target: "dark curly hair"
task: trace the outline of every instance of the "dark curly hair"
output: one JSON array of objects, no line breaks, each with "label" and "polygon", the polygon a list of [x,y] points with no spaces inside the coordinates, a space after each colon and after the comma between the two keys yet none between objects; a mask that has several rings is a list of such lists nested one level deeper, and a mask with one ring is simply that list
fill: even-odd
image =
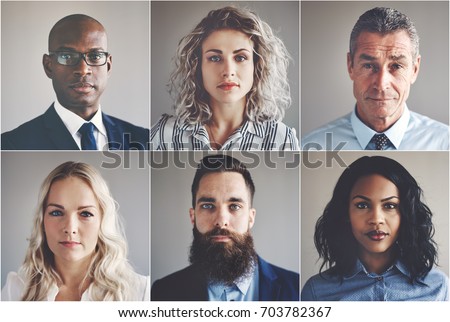
[{"label": "dark curly hair", "polygon": [[398,238],[395,245],[398,256],[410,272],[410,282],[412,283],[425,276],[437,261],[437,253],[436,244],[433,240],[434,228],[431,220],[432,214],[428,206],[422,202],[423,192],[409,172],[398,162],[383,156],[364,156],[355,161],[343,171],[334,189],[332,198],[326,207],[322,215],[316,223],[314,238],[316,248],[323,261],[320,268],[321,275],[324,268],[329,268],[329,273],[334,276],[343,277],[351,272],[357,259],[357,251],[358,243],[353,234],[349,218],[349,200],[351,191],[357,180],[362,177],[375,174],[380,175],[394,183],[399,192],[400,203],[399,208],[401,216],[401,223]]}]

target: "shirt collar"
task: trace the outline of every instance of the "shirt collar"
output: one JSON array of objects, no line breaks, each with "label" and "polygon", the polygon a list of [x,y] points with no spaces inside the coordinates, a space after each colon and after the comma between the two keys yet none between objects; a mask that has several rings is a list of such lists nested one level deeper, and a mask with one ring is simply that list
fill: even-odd
[{"label": "shirt collar", "polygon": [[[407,268],[401,260],[396,260],[394,264],[381,274],[373,274],[368,272],[362,263],[358,258],[353,269],[351,273],[346,276],[344,276],[344,280],[348,280],[353,278],[360,273],[362,273],[365,275],[370,276],[368,275],[377,276],[382,276],[386,274],[393,269],[395,269],[405,276],[409,279],[411,278],[411,274]],[[419,280],[422,284],[426,284],[423,278],[419,279]]]},{"label": "shirt collar", "polygon": [[[398,149],[405,133],[410,119],[410,112],[408,108],[405,103],[405,108],[401,116],[387,131],[383,132],[389,139],[396,149]],[[356,106],[351,115],[351,122],[353,130],[361,147],[362,147],[364,150],[371,140],[374,135],[378,133],[370,128],[362,122],[356,114]]]},{"label": "shirt collar", "polygon": [[225,290],[236,289],[242,294],[244,298],[249,290],[251,284],[258,276],[258,266],[256,262],[252,268],[252,272],[246,276],[242,278],[240,278],[236,281],[230,286],[220,283],[208,283],[208,289],[213,293],[215,298],[220,299]]},{"label": "shirt collar", "polygon": [[[87,121],[82,118],[68,109],[64,107],[60,104],[58,100],[55,100],[54,105],[55,109],[57,113],[72,136],[76,134],[80,128]],[[90,122],[94,124],[97,130],[106,137],[107,137],[106,129],[103,123],[102,116],[101,106],[100,105],[97,111],[90,121]]]},{"label": "shirt collar", "polygon": [[[245,120],[242,126],[237,129],[230,137],[239,132],[242,136],[243,135],[248,132],[257,136],[262,137],[264,136],[263,126],[250,120]],[[207,132],[206,128],[202,123],[191,124],[186,121],[182,124],[178,123],[180,131],[191,131],[193,136],[198,138],[205,135]]]}]

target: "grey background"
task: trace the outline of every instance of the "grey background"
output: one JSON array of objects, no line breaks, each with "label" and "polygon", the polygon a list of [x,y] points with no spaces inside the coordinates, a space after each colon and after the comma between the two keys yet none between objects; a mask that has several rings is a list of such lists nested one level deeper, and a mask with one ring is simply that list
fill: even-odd
[{"label": "grey background", "polygon": [[[287,163],[293,163],[294,158],[292,153],[286,153],[284,157],[280,157],[276,154],[262,153],[232,153],[231,155],[247,165],[254,181],[256,190],[254,201],[254,207],[256,211],[255,223],[252,229],[256,249],[259,255],[271,263],[299,273],[299,164],[293,169],[286,169]],[[164,154],[170,156],[169,166],[162,169],[151,168],[151,191],[152,195],[151,210],[151,276],[152,282],[187,266],[189,250],[192,239],[192,226],[189,216],[189,209],[192,205],[191,187],[195,172],[195,167],[205,154],[192,152]],[[182,160],[184,164],[189,163],[184,169],[176,166],[174,160]],[[154,152],[155,159],[160,158],[162,152]],[[267,166],[271,162],[276,163],[272,166]]]},{"label": "grey background", "polygon": [[356,102],[353,95],[352,82],[347,74],[346,55],[349,50],[349,42],[351,30],[358,19],[365,11],[378,6],[392,7],[409,16],[416,26],[420,39],[421,66],[417,80],[412,86],[409,98],[407,102],[409,108],[414,111],[428,116],[446,124],[449,122],[449,6],[447,1],[438,2],[426,1],[417,2],[413,1],[387,2],[379,1],[321,2],[301,1],[301,55],[302,59],[301,86],[301,112],[302,123],[301,136],[320,126],[348,113],[354,108]]},{"label": "grey background", "polygon": [[57,1],[37,1],[19,2],[1,1],[1,8],[1,115],[1,132],[12,130],[21,124],[43,113],[56,98],[50,79],[45,75],[42,64],[42,55],[48,52],[48,35],[55,22],[67,15],[77,13],[87,14],[98,20],[106,28],[108,36],[108,51],[112,54],[113,60],[112,68],[107,87],[100,100],[103,112],[149,129],[149,3],[144,1],[79,1],[75,2]]},{"label": "grey background", "polygon": [[209,11],[231,5],[248,8],[258,14],[262,20],[266,21],[274,31],[276,35],[282,39],[292,58],[289,67],[288,75],[291,91],[292,105],[286,112],[283,122],[299,131],[299,2],[295,1],[288,2],[276,1],[257,1],[253,2],[239,1],[226,1],[216,2],[208,1],[200,2],[196,1],[176,2],[170,2],[152,1],[151,6],[151,60],[152,64],[151,79],[151,123],[155,124],[163,113],[174,114],[173,106],[174,102],[170,96],[166,85],[169,81],[170,74],[173,69],[174,64],[172,59],[175,55],[178,42],[186,35],[207,15]]},{"label": "grey background", "polygon": [[[385,152],[381,153],[357,152],[340,152],[340,156],[348,166],[357,159],[365,155],[380,155],[388,157],[401,163],[416,180],[424,192],[424,201],[430,208],[433,214],[432,220],[436,230],[434,238],[438,245],[439,268],[449,275],[449,161],[447,152]],[[333,190],[338,179],[345,169],[334,163],[332,167],[322,167],[314,169],[303,166],[301,172],[302,179],[301,190],[302,201],[301,208],[301,281],[303,286],[310,277],[318,273],[322,262],[318,260],[318,256],[313,239],[316,221],[321,216],[326,205],[331,199]],[[314,163],[318,160],[325,161],[325,154],[321,152],[308,152],[310,162]]]},{"label": "grey background", "polygon": [[106,169],[101,167],[102,163],[111,164],[116,160],[105,156],[100,152],[78,152],[1,152],[1,159],[1,202],[1,285],[4,286],[8,272],[17,270],[24,260],[28,244],[27,240],[31,234],[33,217],[37,204],[40,186],[47,175],[58,165],[67,161],[78,161],[85,162],[96,168],[108,184],[113,197],[119,203],[119,212],[122,216],[129,249],[128,257],[136,272],[143,275],[149,275],[149,166],[139,167],[138,152],[116,153],[114,154],[129,162],[128,168],[122,166],[114,169]]}]

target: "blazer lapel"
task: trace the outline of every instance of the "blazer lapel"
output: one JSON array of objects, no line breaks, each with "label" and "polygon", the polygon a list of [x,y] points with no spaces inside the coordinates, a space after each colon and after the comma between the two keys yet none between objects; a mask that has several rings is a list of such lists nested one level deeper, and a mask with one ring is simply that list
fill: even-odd
[{"label": "blazer lapel", "polygon": [[123,138],[121,136],[121,132],[115,122],[107,115],[103,113],[102,114],[102,118],[107,132],[107,136],[108,144],[110,150],[124,150],[128,148],[124,146]]},{"label": "blazer lapel", "polygon": [[49,139],[55,146],[55,150],[79,150],[79,148],[69,131],[67,129],[63,122],[56,112],[53,103],[47,110],[44,115],[44,125],[46,133]]}]

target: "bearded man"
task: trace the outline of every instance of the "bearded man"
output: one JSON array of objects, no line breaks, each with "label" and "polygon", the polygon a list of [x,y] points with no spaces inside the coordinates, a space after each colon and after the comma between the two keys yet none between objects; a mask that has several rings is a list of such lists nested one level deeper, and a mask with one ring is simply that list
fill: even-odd
[{"label": "bearded man", "polygon": [[151,300],[156,301],[299,301],[299,275],[266,262],[255,251],[251,230],[255,222],[256,210],[252,207],[255,187],[249,171],[239,160],[227,155],[210,155],[202,158],[195,175],[192,186],[192,207],[189,212],[193,230],[193,240],[190,251],[190,266],[154,282],[151,293]]}]

